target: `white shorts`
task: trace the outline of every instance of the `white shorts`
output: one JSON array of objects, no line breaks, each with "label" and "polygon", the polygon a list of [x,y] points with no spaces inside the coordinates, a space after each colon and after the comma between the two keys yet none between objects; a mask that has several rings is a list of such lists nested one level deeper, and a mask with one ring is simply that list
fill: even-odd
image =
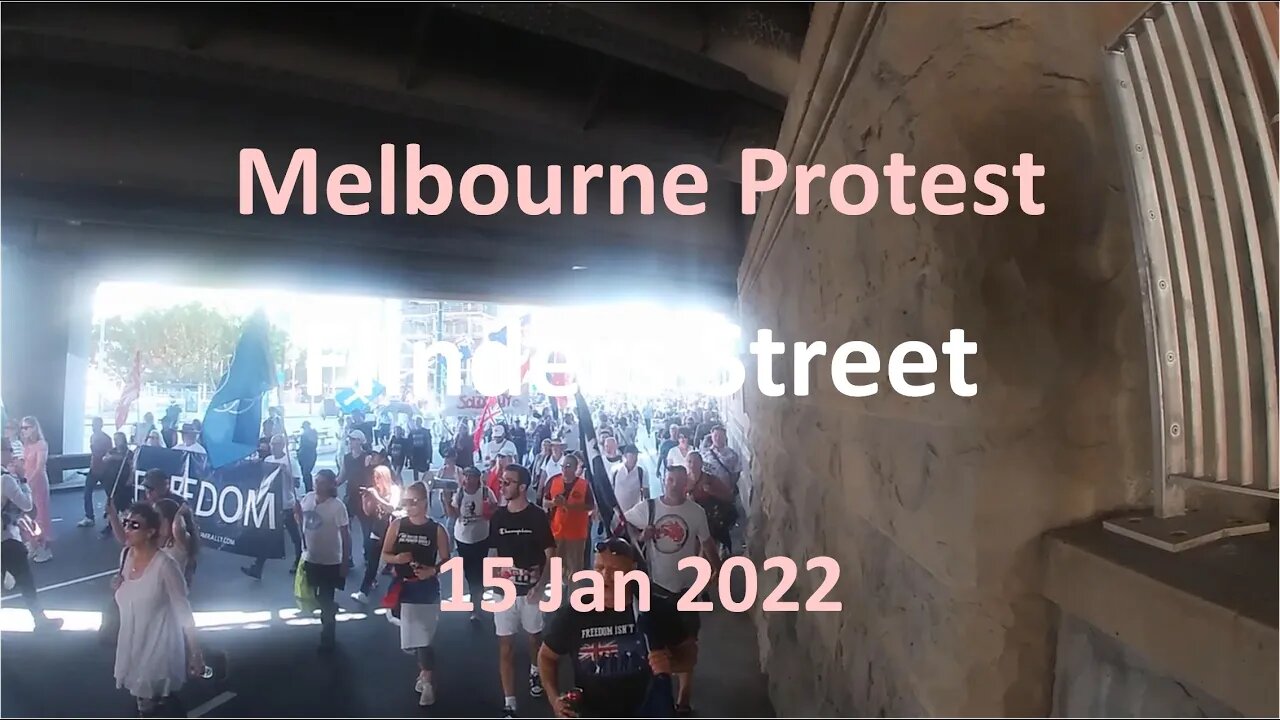
[{"label": "white shorts", "polygon": [[515,635],[521,626],[527,634],[541,633],[544,625],[542,613],[538,605],[538,600],[530,596],[518,596],[510,609],[495,613],[494,618],[496,636],[501,637]]},{"label": "white shorts", "polygon": [[406,604],[400,606],[400,625],[401,646],[402,650],[411,650],[423,647],[430,647],[435,634],[442,606],[438,604]]}]

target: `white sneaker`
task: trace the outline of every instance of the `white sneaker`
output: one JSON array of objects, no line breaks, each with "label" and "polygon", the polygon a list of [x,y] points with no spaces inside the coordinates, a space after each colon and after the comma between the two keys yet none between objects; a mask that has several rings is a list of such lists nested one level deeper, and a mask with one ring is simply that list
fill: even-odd
[{"label": "white sneaker", "polygon": [[3,575],[3,589],[6,591],[12,590],[16,585],[16,580],[11,573],[5,572]]},{"label": "white sneaker", "polygon": [[422,687],[420,693],[419,706],[423,707],[433,705],[435,702],[435,698],[433,684],[429,682],[422,682]]},{"label": "white sneaker", "polygon": [[361,604],[367,604],[369,599],[367,595],[362,591],[358,591],[357,593],[353,593],[351,596],[352,599]]},{"label": "white sneaker", "polygon": [[82,528],[93,527],[95,523],[94,519],[90,517],[85,517],[77,523],[75,527]]},{"label": "white sneaker", "polygon": [[43,547],[37,549],[30,557],[31,561],[37,563],[42,563],[47,562],[53,559],[53,553],[48,547]]}]

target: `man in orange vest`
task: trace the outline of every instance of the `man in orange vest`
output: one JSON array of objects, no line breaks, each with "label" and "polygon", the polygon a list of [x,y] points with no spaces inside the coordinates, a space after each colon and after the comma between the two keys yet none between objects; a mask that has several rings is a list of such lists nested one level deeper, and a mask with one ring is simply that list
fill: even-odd
[{"label": "man in orange vest", "polygon": [[590,518],[595,505],[588,481],[579,475],[580,460],[575,453],[566,453],[561,461],[561,473],[554,476],[546,485],[543,498],[543,505],[551,520],[552,533],[555,539],[557,556],[562,559],[564,576],[567,584],[572,582],[573,573],[584,569],[586,542],[590,533]]}]

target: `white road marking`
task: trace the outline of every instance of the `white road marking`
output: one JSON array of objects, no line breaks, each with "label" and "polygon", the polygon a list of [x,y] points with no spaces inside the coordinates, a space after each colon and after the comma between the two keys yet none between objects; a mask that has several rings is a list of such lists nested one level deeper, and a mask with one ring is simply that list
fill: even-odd
[{"label": "white road marking", "polygon": [[196,718],[201,717],[206,714],[236,697],[236,693],[228,691],[224,691],[208,701],[198,706],[187,713],[187,717],[192,718]]},{"label": "white road marking", "polygon": [[[37,589],[37,593],[61,588],[93,580],[114,574],[119,571],[116,567],[108,570],[95,574],[51,585]],[[7,601],[21,597],[21,593],[16,593],[0,597],[0,601]]]}]

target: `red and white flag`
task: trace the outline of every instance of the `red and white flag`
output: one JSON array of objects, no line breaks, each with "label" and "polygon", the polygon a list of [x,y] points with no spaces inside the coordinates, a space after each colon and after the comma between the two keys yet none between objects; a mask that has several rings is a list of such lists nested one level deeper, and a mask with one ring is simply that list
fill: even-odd
[{"label": "red and white flag", "polygon": [[139,398],[141,389],[141,351],[136,351],[132,368],[124,386],[116,411],[115,424],[118,431],[126,423],[131,405]]}]

